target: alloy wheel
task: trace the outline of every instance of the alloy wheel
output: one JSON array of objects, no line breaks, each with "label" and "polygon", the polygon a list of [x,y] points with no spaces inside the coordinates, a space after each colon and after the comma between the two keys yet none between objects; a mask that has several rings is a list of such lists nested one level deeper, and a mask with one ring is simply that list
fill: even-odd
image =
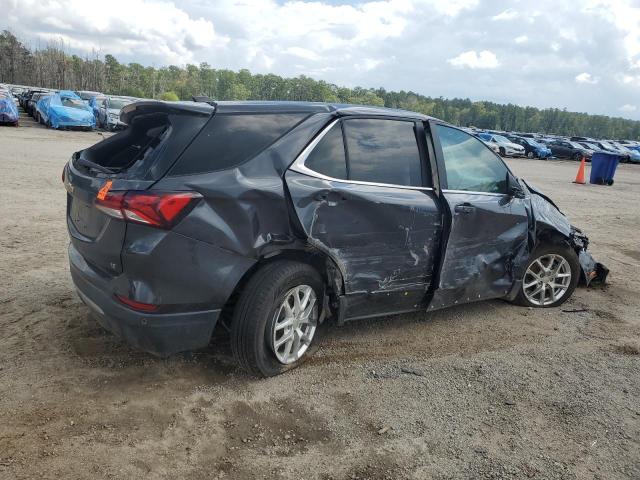
[{"label": "alloy wheel", "polygon": [[545,254],[534,260],[528,267],[523,280],[523,288],[524,294],[528,301],[535,305],[542,306],[550,305],[561,299],[566,293],[570,287],[572,274],[570,265],[566,259],[560,255],[556,254]]},{"label": "alloy wheel", "polygon": [[272,324],[271,341],[271,347],[278,361],[283,364],[292,364],[301,358],[307,350],[313,338],[317,328],[318,314],[317,298],[313,288],[307,285],[300,285],[289,290],[286,294],[282,303],[275,313]]}]

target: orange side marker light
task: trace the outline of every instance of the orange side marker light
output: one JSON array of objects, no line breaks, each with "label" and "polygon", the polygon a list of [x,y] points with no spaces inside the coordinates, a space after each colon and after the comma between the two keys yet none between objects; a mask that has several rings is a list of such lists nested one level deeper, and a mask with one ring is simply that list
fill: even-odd
[{"label": "orange side marker light", "polygon": [[104,200],[112,185],[112,180],[107,180],[107,181],[98,192],[96,198],[101,201]]}]

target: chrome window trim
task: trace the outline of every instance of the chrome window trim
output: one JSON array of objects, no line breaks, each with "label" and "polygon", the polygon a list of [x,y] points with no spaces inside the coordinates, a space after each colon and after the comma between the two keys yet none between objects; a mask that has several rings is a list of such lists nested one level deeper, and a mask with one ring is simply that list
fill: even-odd
[{"label": "chrome window trim", "polygon": [[480,195],[497,196],[501,197],[507,195],[506,193],[496,193],[490,192],[472,191],[458,190],[450,189],[442,189],[443,193],[469,194],[476,195]]},{"label": "chrome window trim", "polygon": [[382,183],[341,179],[328,176],[311,169],[305,165],[305,161],[317,145],[334,126],[339,123],[341,119],[336,119],[321,131],[298,156],[289,168],[292,171],[316,178],[328,181],[359,185],[383,187],[412,190],[425,191],[433,191],[433,187],[421,187]]}]

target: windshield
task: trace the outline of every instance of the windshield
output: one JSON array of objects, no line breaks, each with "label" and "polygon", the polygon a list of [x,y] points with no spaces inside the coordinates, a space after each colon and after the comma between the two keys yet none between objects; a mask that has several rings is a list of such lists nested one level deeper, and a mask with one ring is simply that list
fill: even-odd
[{"label": "windshield", "polygon": [[111,109],[115,109],[119,110],[123,108],[126,104],[127,105],[134,102],[133,101],[128,99],[123,99],[111,98],[109,101],[109,108]]},{"label": "windshield", "polygon": [[578,149],[582,149],[583,147],[579,144],[575,142],[568,142],[572,147]]},{"label": "windshield", "polygon": [[61,100],[62,105],[66,107],[80,109],[86,109],[84,102],[81,100],[67,97],[63,97]]},{"label": "windshield", "polygon": [[494,135],[493,138],[497,141],[501,143],[513,143],[505,137],[500,135]]}]

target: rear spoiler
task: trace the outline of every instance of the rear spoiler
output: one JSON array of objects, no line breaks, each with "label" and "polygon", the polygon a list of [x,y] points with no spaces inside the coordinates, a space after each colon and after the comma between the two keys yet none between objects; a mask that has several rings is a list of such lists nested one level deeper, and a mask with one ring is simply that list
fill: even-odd
[{"label": "rear spoiler", "polygon": [[142,100],[127,105],[123,107],[120,113],[120,120],[128,125],[136,116],[156,113],[175,114],[189,114],[199,116],[210,116],[214,114],[216,109],[215,105],[204,103],[183,101],[185,102],[168,102],[156,100]]}]

